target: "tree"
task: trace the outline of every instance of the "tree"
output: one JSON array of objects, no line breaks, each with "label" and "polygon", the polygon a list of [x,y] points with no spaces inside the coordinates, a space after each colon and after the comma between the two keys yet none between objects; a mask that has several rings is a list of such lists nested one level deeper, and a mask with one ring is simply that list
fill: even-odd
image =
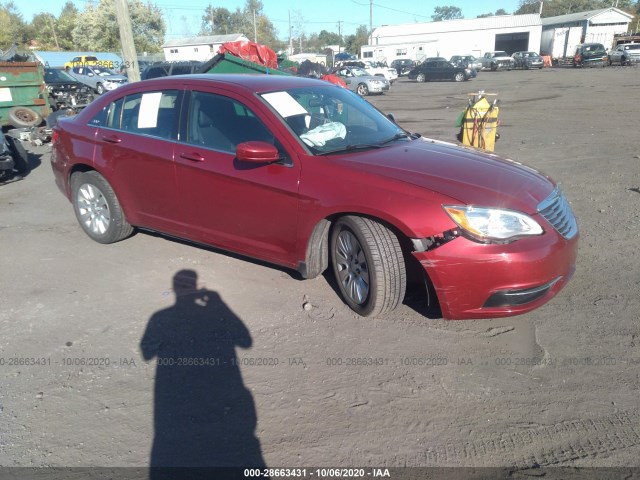
[{"label": "tree", "polygon": [[487,13],[478,15],[476,18],[485,18],[494,16],[507,15],[508,15],[508,11],[507,13],[505,9],[500,8],[494,13]]},{"label": "tree", "polygon": [[[98,6],[88,2],[83,12],[78,15],[76,25],[72,32],[75,48],[82,50],[107,51],[119,51],[121,47],[119,33],[114,4],[114,0],[99,0]],[[159,53],[163,44],[166,27],[161,10],[154,4],[150,2],[144,3],[140,0],[129,0],[129,12],[133,29],[134,42],[138,53]]]},{"label": "tree", "polygon": [[433,21],[437,21],[459,19],[463,18],[462,12],[460,8],[455,6],[439,6],[434,8],[434,13],[431,17]]},{"label": "tree", "polygon": [[22,45],[28,40],[24,22],[20,13],[16,5],[13,1],[10,1],[0,5],[0,49],[6,50],[14,44],[18,45]]},{"label": "tree", "polygon": [[79,11],[73,2],[67,0],[55,24],[59,47],[63,50],[73,50],[75,47],[73,40],[72,32],[79,20]]},{"label": "tree", "polygon": [[[276,30],[273,24],[263,12],[264,6],[260,0],[247,0],[243,9],[237,8],[232,12],[223,7],[215,7],[210,4],[206,7],[202,19],[200,33],[202,35],[213,35],[241,33],[254,41],[254,30],[257,35],[257,41],[274,49],[282,45],[281,41],[277,39]],[[254,28],[254,17],[255,19],[255,31]]]},{"label": "tree", "polygon": [[[608,0],[555,0],[544,2],[541,17],[550,17],[599,9],[611,7],[611,2]],[[518,14],[538,13],[540,10],[540,0],[521,0],[518,9],[513,13]],[[632,13],[638,5],[637,0],[634,7],[632,0],[618,0],[617,4],[617,8]]]},{"label": "tree", "polygon": [[360,25],[356,30],[355,35],[350,35],[345,38],[345,49],[346,51],[355,55],[359,55],[361,46],[368,44],[369,31],[367,25]]}]

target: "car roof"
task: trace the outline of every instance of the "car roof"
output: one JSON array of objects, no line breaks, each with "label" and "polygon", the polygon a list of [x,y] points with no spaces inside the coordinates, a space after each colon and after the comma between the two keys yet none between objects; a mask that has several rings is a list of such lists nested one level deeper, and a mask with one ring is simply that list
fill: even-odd
[{"label": "car roof", "polygon": [[[186,82],[206,85],[207,84],[214,84],[222,86],[232,86],[237,89],[261,93],[275,90],[279,90],[313,85],[326,86],[331,86],[331,83],[321,80],[302,77],[283,75],[253,74],[189,74],[185,75],[168,76],[143,81],[145,85],[153,85],[157,86],[165,84],[173,86],[177,83]],[[133,87],[140,84],[136,82],[129,85]],[[119,86],[119,90],[123,88]]]}]

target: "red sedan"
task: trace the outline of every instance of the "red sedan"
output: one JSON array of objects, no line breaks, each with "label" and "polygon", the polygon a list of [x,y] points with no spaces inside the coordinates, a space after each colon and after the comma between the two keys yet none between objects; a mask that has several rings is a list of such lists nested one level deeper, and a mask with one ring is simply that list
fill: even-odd
[{"label": "red sedan", "polygon": [[566,284],[574,270],[579,230],[567,200],[552,180],[532,168],[475,150],[423,138],[407,132],[353,92],[321,81],[303,78],[262,75],[190,75],[136,82],[104,95],[73,118],[61,119],[53,134],[52,165],[57,185],[72,203],[80,225],[91,238],[102,243],[116,242],[130,236],[135,228],[147,229],[215,246],[298,270],[304,278],[314,278],[331,267],[344,301],[361,316],[376,315],[396,308],[404,299],[408,272],[417,271],[434,287],[444,318],[453,319],[507,316],[527,312],[547,302]]}]

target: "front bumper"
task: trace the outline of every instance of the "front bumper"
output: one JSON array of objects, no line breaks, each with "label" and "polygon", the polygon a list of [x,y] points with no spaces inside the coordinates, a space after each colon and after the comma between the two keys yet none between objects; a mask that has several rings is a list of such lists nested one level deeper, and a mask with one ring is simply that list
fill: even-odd
[{"label": "front bumper", "polygon": [[466,319],[504,317],[526,313],[545,304],[563,288],[574,273],[578,246],[578,234],[567,241],[552,228],[547,228],[543,235],[519,240],[506,245],[481,244],[459,237],[433,250],[413,253],[428,274],[435,288],[444,319]]},{"label": "front bumper", "polygon": [[379,84],[372,84],[368,85],[369,91],[371,93],[380,93],[391,90],[390,89],[390,85],[388,82],[384,84],[377,83]]}]

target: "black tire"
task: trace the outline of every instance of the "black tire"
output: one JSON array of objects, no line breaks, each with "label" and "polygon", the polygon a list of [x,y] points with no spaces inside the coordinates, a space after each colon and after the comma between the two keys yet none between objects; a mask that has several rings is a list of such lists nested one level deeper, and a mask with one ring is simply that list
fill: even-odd
[{"label": "black tire", "polygon": [[457,82],[461,82],[465,80],[465,76],[464,73],[460,72],[459,72],[455,74],[453,80]]},{"label": "black tire", "polygon": [[332,267],[339,290],[345,303],[358,314],[364,316],[375,316],[395,309],[403,301],[406,290],[406,268],[401,247],[396,235],[384,225],[374,220],[356,216],[348,216],[338,219],[332,229],[330,246]]},{"label": "black tire", "polygon": [[416,77],[416,82],[421,83],[425,82],[426,78],[426,75],[423,73],[418,73]]},{"label": "black tire", "polygon": [[11,108],[8,112],[8,117],[11,124],[16,127],[31,127],[39,125],[42,121],[41,115],[32,109],[27,107],[21,106]]},{"label": "black tire", "polygon": [[14,162],[14,168],[18,174],[24,176],[28,174],[30,170],[30,166],[29,162],[28,153],[19,139],[6,135],[5,138],[10,148]]},{"label": "black tire", "polygon": [[105,89],[102,83],[97,83],[96,87],[95,91],[96,89],[97,94],[102,95],[105,91]]},{"label": "black tire", "polygon": [[[76,216],[80,225],[87,235],[97,242],[104,244],[114,243],[129,237],[133,231],[132,226],[128,223],[118,200],[112,188],[102,175],[95,171],[75,173],[71,179],[72,202]],[[100,212],[105,212],[109,218],[106,223],[99,218],[104,215]],[[96,215],[92,214],[88,204],[92,204],[93,212],[100,210]],[[87,192],[92,194],[87,197]]]},{"label": "black tire", "polygon": [[621,66],[625,66],[627,63],[627,62],[624,56],[622,56],[621,59]]},{"label": "black tire", "polygon": [[362,83],[357,86],[356,91],[357,94],[363,97],[369,95],[369,90],[366,84]]}]

